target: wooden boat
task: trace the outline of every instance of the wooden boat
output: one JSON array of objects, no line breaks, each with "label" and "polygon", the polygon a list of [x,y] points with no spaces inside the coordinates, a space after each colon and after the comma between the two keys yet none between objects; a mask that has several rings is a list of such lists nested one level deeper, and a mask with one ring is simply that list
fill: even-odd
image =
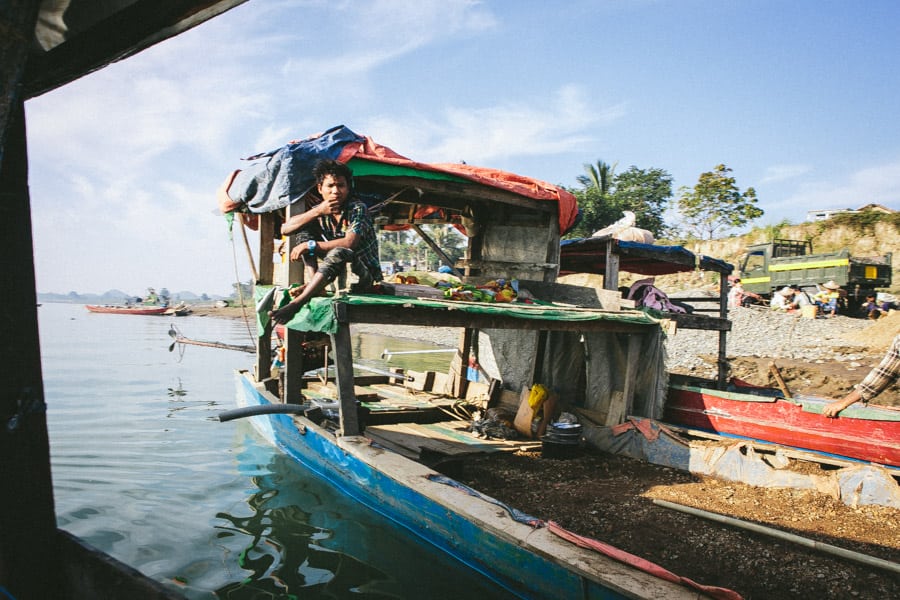
[{"label": "wooden boat", "polygon": [[822,416],[822,410],[830,400],[809,396],[786,397],[778,390],[731,384],[726,390],[718,390],[706,383],[689,381],[682,383],[673,383],[670,387],[663,421],[726,435],[743,437],[796,448],[900,468],[900,408],[854,405],[844,410],[839,419]]},{"label": "wooden boat", "polygon": [[116,305],[86,305],[87,310],[94,313],[118,314],[141,315],[163,315],[169,310],[166,306],[144,306],[138,305],[134,306]]},{"label": "wooden boat", "polygon": [[[623,419],[638,396],[653,399],[661,364],[639,365],[646,348],[659,348],[661,337],[657,320],[639,311],[620,310],[618,293],[556,284],[560,231],[574,219],[574,198],[565,191],[539,181],[464,165],[427,165],[414,162],[351,132],[343,148],[330,147],[320,136],[315,144],[353,167],[356,193],[378,199],[377,225],[415,229],[438,254],[443,253],[419,225],[452,223],[468,234],[465,258],[454,264],[453,273],[472,285],[514,276],[533,304],[469,302],[423,297],[417,285],[384,285],[381,294],[341,294],[311,299],[283,329],[284,345],[273,352],[268,308],[284,296],[286,283],[302,279],[297,262],[276,270],[272,254],[278,223],[294,209],[259,210],[258,272],[256,285],[258,348],[254,368],[237,373],[238,408],[221,415],[223,421],[246,417],[269,442],[364,504],[394,520],[415,535],[480,572],[516,596],[535,598],[583,597],[696,598],[698,593],[734,597],[734,593],[694,583],[615,550],[602,555],[581,545],[554,524],[534,519],[452,479],[469,457],[540,446],[539,439],[488,439],[473,432],[472,410],[503,407],[526,414],[529,438],[533,421],[529,397],[533,382],[546,381],[559,389],[561,399],[577,381],[553,355],[581,339],[600,340],[615,356],[594,362],[615,388],[602,395],[611,418]],[[357,323],[380,323],[388,333],[392,324],[460,328],[460,344],[448,373],[388,372],[374,375],[353,370],[350,328]],[[477,362],[487,381],[471,381],[467,367]],[[570,301],[563,305],[552,301],[564,297]]]}]

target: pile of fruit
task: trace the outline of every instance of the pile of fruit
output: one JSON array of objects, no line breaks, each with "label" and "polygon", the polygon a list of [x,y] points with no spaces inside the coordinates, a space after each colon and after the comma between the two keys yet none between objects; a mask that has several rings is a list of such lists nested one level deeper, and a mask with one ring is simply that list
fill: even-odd
[{"label": "pile of fruit", "polygon": [[438,287],[444,287],[444,296],[447,299],[473,302],[506,303],[514,302],[518,294],[518,281],[514,280],[497,279],[477,286],[469,284],[465,284],[445,287],[438,283]]}]

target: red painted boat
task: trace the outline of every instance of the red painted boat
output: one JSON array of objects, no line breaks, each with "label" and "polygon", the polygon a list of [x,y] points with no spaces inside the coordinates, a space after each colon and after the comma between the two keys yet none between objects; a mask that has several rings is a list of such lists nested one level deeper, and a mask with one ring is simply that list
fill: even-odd
[{"label": "red painted boat", "polygon": [[896,467],[900,467],[900,409],[893,407],[853,405],[842,411],[838,418],[827,418],[822,413],[824,406],[833,400],[800,395],[787,400],[776,389],[729,386],[727,391],[673,382],[669,390],[663,420],[670,423],[717,433],[750,438],[771,443]]},{"label": "red painted boat", "polygon": [[162,306],[131,306],[109,305],[86,305],[87,310],[94,313],[122,314],[139,315],[161,315],[169,311],[168,307]]}]

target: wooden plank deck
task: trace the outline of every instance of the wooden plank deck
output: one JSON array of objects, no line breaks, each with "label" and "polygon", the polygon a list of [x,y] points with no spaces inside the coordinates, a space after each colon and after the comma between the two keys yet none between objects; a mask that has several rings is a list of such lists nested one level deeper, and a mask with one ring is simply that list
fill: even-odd
[{"label": "wooden plank deck", "polygon": [[400,423],[368,426],[363,434],[374,442],[416,460],[424,454],[432,454],[443,455],[449,458],[459,458],[463,456],[499,452],[511,452],[523,449],[532,449],[540,446],[540,442],[532,440],[507,440],[479,438],[468,430],[470,422],[457,420],[425,424],[413,423]]}]

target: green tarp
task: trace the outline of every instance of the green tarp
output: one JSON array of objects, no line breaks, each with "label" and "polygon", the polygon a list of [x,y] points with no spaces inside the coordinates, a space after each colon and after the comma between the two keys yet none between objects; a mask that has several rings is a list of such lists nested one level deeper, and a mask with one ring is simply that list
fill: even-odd
[{"label": "green tarp", "polygon": [[[456,311],[471,314],[483,314],[512,317],[527,320],[567,321],[574,322],[606,321],[644,325],[652,325],[659,322],[646,313],[634,311],[612,312],[591,311],[534,305],[429,300],[406,297],[363,294],[353,295],[320,297],[314,298],[299,311],[287,325],[289,329],[333,334],[339,329],[334,307],[337,303],[372,306],[406,306]],[[289,301],[289,295],[286,289],[267,286],[255,286],[258,332],[261,337],[269,321],[268,313],[275,306],[281,306]]]}]

